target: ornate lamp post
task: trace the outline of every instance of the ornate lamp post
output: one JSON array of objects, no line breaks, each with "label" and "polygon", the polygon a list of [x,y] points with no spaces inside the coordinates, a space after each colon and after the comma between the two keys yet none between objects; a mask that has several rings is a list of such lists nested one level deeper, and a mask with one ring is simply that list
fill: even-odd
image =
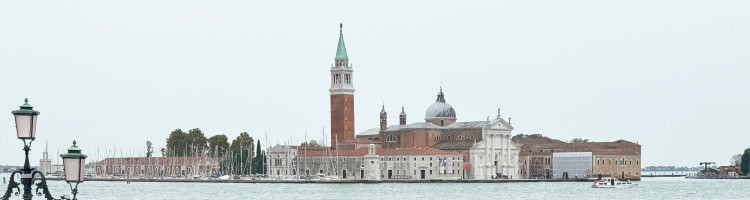
[{"label": "ornate lamp post", "polygon": [[[12,194],[18,197],[21,193],[19,186],[23,184],[23,194],[22,196],[24,200],[31,200],[34,192],[39,196],[44,195],[44,198],[50,200],[56,200],[49,192],[44,174],[30,167],[28,156],[31,144],[36,137],[37,116],[41,113],[33,109],[33,106],[28,104],[28,99],[25,99],[25,103],[21,105],[19,110],[11,111],[15,118],[16,125],[17,137],[24,142],[25,160],[23,169],[12,172],[7,190],[0,200],[8,200]],[[85,162],[86,155],[81,154],[81,150],[76,146],[75,141],[67,154],[61,155],[64,162],[64,171],[66,179],[71,188],[73,195],[73,200],[76,200],[77,188],[78,183],[82,182],[83,178],[82,174]],[[15,174],[19,174],[21,180],[21,184],[15,181]],[[66,194],[59,199],[71,200]],[[40,177],[40,183],[33,184],[36,181],[34,177]],[[32,185],[37,185],[36,189],[32,194]],[[71,183],[76,183],[74,190]]]}]

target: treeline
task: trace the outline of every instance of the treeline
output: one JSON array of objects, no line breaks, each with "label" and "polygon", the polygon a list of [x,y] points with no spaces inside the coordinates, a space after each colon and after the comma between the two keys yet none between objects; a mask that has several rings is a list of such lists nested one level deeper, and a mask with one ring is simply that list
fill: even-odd
[{"label": "treeline", "polygon": [[262,150],[260,141],[255,141],[247,132],[243,132],[230,143],[227,136],[223,134],[214,135],[208,139],[198,127],[185,132],[180,129],[173,130],[167,139],[167,143],[166,147],[161,149],[162,156],[173,157],[208,157],[216,159],[220,165],[221,171],[225,174],[265,174],[266,152]]}]

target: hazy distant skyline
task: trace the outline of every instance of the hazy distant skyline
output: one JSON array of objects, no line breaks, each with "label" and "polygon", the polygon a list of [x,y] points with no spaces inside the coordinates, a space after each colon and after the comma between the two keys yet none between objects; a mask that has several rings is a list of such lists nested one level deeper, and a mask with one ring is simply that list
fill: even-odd
[{"label": "hazy distant skyline", "polygon": [[339,1],[250,2],[244,1],[136,1],[0,2],[0,114],[0,152],[0,164],[22,165],[23,159],[22,142],[16,138],[11,111],[19,108],[26,96],[41,113],[37,137],[30,156],[32,165],[38,165],[45,141],[49,141],[53,160],[76,139],[89,158],[104,157],[104,149],[143,149],[147,140],[162,148],[171,130],[201,128],[207,136],[226,134],[230,141],[246,130],[266,148],[265,132],[270,143],[301,142],[307,132],[308,139],[321,139],[330,128],[329,69],[333,61],[338,35],[338,23],[342,23],[348,54],[354,70],[356,133],[378,127],[378,116],[383,102],[389,115],[388,124],[396,124],[402,104],[406,109],[409,123],[423,121],[425,109],[433,103],[441,83],[448,103],[456,109],[458,121],[479,121],[495,115],[500,106],[504,118],[513,117],[514,134],[540,134],[566,141],[576,137],[599,141],[628,140],[641,144],[643,165],[697,166],[700,161],[714,161],[726,166],[731,156],[750,146],[744,126],[749,118],[750,32],[750,1],[636,1],[618,2],[588,1],[426,1],[422,2],[386,1],[363,2]]}]

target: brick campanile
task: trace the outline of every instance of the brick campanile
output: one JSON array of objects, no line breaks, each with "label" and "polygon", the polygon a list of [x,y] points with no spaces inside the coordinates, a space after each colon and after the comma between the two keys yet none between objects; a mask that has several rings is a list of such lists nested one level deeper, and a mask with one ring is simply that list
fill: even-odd
[{"label": "brick campanile", "polygon": [[348,63],[349,59],[347,54],[342,31],[343,25],[340,23],[340,32],[336,54],[334,62],[330,70],[331,74],[330,102],[331,102],[331,141],[330,145],[335,148],[339,141],[354,138],[354,97],[353,76],[353,71],[352,66]]}]

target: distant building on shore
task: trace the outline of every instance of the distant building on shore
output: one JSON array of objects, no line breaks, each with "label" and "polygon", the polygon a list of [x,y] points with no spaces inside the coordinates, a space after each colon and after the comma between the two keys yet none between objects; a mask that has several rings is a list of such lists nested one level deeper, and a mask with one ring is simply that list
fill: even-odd
[{"label": "distant building on shore", "polygon": [[534,135],[518,135],[513,138],[521,147],[521,155],[519,161],[521,175],[525,178],[538,179],[586,178],[595,177],[600,174],[621,179],[635,180],[639,180],[641,175],[641,145],[624,140],[619,140],[612,142],[599,142],[569,143],[536,134]]},{"label": "distant building on shore", "polygon": [[49,156],[48,149],[48,143],[45,142],[45,149],[43,153],[42,159],[40,159],[39,171],[43,172],[45,174],[50,174],[53,172],[52,169],[52,161]]},{"label": "distant building on shore", "polygon": [[428,180],[432,179],[455,180],[460,179],[463,175],[461,168],[463,164],[463,154],[431,148],[379,148],[374,143],[365,148],[351,149],[334,149],[326,147],[285,146],[279,145],[272,148],[269,160],[269,176],[277,178],[283,178],[289,176],[314,176],[321,177],[334,176],[338,179],[363,180],[404,179],[413,179]]},{"label": "distant building on shore", "polygon": [[218,161],[212,158],[206,157],[126,157],[122,158],[108,158],[94,163],[95,167],[95,175],[98,177],[109,177],[113,176],[132,177],[178,177],[209,176],[218,174],[220,169]]},{"label": "distant building on shore", "polygon": [[[309,168],[302,169],[307,175],[309,171],[326,174],[338,174],[350,177],[357,171],[363,172],[360,168],[366,167],[361,163],[365,156],[381,158],[380,174],[382,178],[425,179],[451,177],[470,179],[494,179],[499,178],[518,179],[518,161],[519,148],[511,139],[512,125],[498,114],[497,118],[480,121],[458,122],[454,108],[446,102],[445,95],[441,88],[434,103],[426,109],[424,122],[407,124],[406,112],[401,108],[398,125],[388,126],[384,105],[380,113],[380,127],[365,131],[355,136],[354,117],[354,71],[349,59],[343,35],[342,25],[340,25],[339,37],[333,64],[330,68],[330,95],[331,139],[330,148],[298,150],[297,155],[312,157],[320,162],[325,159],[316,157],[332,156],[334,152],[339,156],[346,155],[345,159],[332,162],[328,158],[328,165],[337,167],[313,167],[317,165],[308,159],[303,161]],[[269,174],[281,175],[282,170],[288,174],[288,166],[303,164],[302,160],[295,161],[288,157],[290,149],[282,149],[288,147],[279,147],[278,154],[272,155],[269,161],[270,165],[279,164],[269,168]],[[368,155],[369,151],[376,155]],[[340,169],[347,169],[346,173]]]}]

